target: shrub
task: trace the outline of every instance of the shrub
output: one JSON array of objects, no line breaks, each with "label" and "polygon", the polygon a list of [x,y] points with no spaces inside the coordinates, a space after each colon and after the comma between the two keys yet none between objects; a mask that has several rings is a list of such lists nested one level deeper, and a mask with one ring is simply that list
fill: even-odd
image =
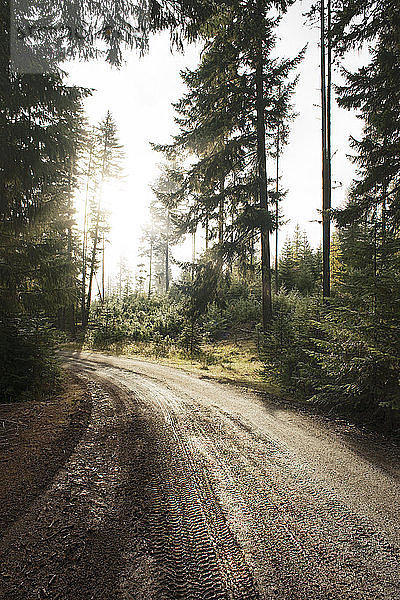
[{"label": "shrub", "polygon": [[310,382],[310,374],[316,367],[316,360],[312,358],[310,352],[316,348],[316,339],[321,334],[318,319],[318,304],[315,299],[302,297],[296,292],[282,292],[274,299],[274,316],[270,329],[264,338],[261,354],[266,364],[265,368],[274,372],[281,384],[301,395],[305,395],[313,391]]},{"label": "shrub", "polygon": [[332,314],[325,319],[321,326],[325,333],[324,339],[318,342],[316,350],[310,353],[310,358],[316,362],[319,367],[312,374],[312,384],[316,391],[311,400],[326,405],[344,405],[357,410],[371,409],[385,407],[396,409],[400,409],[400,387],[399,383],[400,363],[399,359],[381,348],[378,340],[371,340],[363,327],[352,327],[336,314]]},{"label": "shrub", "polygon": [[318,298],[304,298],[295,293],[281,292],[274,300],[274,317],[269,332],[265,335],[262,352],[266,370],[272,370],[283,386],[313,402],[333,407],[341,407],[361,412],[382,409],[396,410],[400,408],[399,358],[387,349],[380,324],[376,325],[374,319],[344,311],[332,303],[329,307],[324,307]]},{"label": "shrub", "polygon": [[55,389],[59,376],[59,370],[54,354],[54,345],[52,332],[45,323],[38,320],[33,321],[27,318],[23,321],[17,320],[0,323],[0,397],[2,401],[9,401],[42,398]]}]

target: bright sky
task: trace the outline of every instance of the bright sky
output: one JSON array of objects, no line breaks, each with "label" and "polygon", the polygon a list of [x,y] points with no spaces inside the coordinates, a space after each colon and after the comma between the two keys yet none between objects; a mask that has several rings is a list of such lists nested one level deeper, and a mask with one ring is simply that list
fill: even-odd
[{"label": "bright sky", "polygon": [[[123,257],[134,271],[138,260],[137,253],[142,227],[148,220],[148,207],[152,194],[150,187],[157,177],[161,157],[151,149],[150,142],[167,143],[176,131],[171,103],[178,100],[185,91],[178,72],[185,67],[195,68],[198,62],[200,47],[189,46],[183,54],[170,52],[168,33],[164,33],[151,40],[149,54],[140,59],[133,51],[127,58],[126,65],[119,70],[112,69],[103,63],[74,63],[69,66],[70,82],[97,90],[86,102],[86,112],[91,123],[98,123],[109,109],[113,114],[126,155],[124,182],[109,185],[105,193],[106,200],[111,212],[111,224],[110,245],[107,251],[108,272],[116,272],[119,259]],[[320,218],[318,213],[321,203],[321,150],[320,113],[319,30],[305,27],[302,13],[308,9],[308,1],[294,4],[280,25],[277,54],[283,57],[293,57],[308,43],[308,48],[305,59],[299,69],[300,79],[294,100],[297,117],[291,128],[290,140],[281,160],[282,188],[289,190],[283,205],[283,211],[287,222],[281,234],[282,242],[292,232],[297,223],[307,232],[312,245],[318,246],[321,238],[321,227],[317,222]],[[343,202],[346,191],[354,175],[354,168],[345,155],[350,152],[348,141],[350,135],[358,137],[362,124],[354,116],[334,106],[332,120],[333,179],[343,184],[332,192],[334,207]],[[190,247],[188,243],[178,254],[190,256]],[[274,165],[270,163],[270,173],[275,173]]]}]

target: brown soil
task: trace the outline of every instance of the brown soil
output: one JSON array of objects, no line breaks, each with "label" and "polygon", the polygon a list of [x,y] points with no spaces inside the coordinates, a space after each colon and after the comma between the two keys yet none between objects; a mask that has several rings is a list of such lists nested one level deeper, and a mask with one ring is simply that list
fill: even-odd
[{"label": "brown soil", "polygon": [[400,452],[380,439],[337,422],[328,422],[236,387],[205,380],[172,368],[138,360],[82,353],[64,357],[73,382],[67,394],[53,403],[4,407],[5,459],[4,499],[7,529],[0,539],[0,600],[232,600],[393,600],[398,597],[400,554]]},{"label": "brown soil", "polygon": [[28,402],[0,405],[0,531],[4,534],[11,525],[29,506],[48,484],[59,469],[69,457],[81,435],[87,426],[90,415],[91,405],[90,395],[77,378],[72,377],[65,384],[63,391],[48,401],[42,402]]}]

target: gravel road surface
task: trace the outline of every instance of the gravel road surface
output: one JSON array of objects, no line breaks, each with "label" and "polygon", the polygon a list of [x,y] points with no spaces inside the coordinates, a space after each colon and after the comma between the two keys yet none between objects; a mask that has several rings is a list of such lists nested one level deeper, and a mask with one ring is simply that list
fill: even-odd
[{"label": "gravel road surface", "polygon": [[66,366],[91,392],[92,410],[89,423],[71,455],[22,516],[6,529],[0,542],[0,597],[9,600],[57,599],[68,600],[250,600],[254,599],[317,600],[400,600],[400,462],[398,449],[373,434],[359,431],[346,423],[316,417],[239,388],[198,377],[173,368],[139,360],[82,352],[64,355]]}]

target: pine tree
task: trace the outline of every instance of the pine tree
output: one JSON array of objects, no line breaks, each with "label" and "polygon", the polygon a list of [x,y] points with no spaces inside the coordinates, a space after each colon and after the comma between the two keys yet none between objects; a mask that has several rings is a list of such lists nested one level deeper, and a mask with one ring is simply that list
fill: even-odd
[{"label": "pine tree", "polygon": [[[71,195],[75,182],[75,159],[82,132],[82,117],[81,100],[85,92],[77,88],[66,88],[58,76],[33,75],[11,75],[7,85],[6,95],[2,95],[0,115],[3,134],[3,151],[0,160],[1,211],[0,220],[2,239],[1,250],[7,258],[1,260],[1,272],[3,301],[2,306],[7,314],[24,310],[30,303],[29,296],[22,291],[24,287],[36,290],[44,295],[52,290],[53,286],[38,287],[30,283],[31,277],[39,271],[31,266],[34,262],[40,263],[40,248],[45,249],[40,240],[50,241],[52,236],[63,245],[71,263],[75,260],[72,245],[72,218]],[[18,246],[25,247],[27,253],[25,257],[29,264],[19,265]],[[54,273],[48,276],[58,280],[62,273],[59,265],[54,265]],[[65,286],[67,297],[73,292],[73,286]],[[60,285],[53,285],[59,295]]]},{"label": "pine tree", "polygon": [[173,258],[171,254],[172,247],[177,244],[181,237],[178,225],[178,220],[176,200],[177,183],[176,181],[178,165],[174,163],[162,165],[160,175],[152,189],[155,197],[150,206],[150,212],[153,228],[158,232],[155,239],[155,250],[158,256],[157,276],[160,288],[160,292],[168,293],[170,287],[171,277],[171,265]]},{"label": "pine tree", "polygon": [[78,252],[74,230],[72,198],[76,182],[76,163],[83,130],[82,100],[89,93],[81,88],[65,86],[61,75],[22,75],[11,71],[9,53],[6,49],[9,38],[8,6],[3,6],[0,11],[2,21],[5,25],[0,32],[1,47],[5,50],[1,57],[0,127],[2,132],[0,162],[0,333],[1,394],[7,399],[36,386],[41,389],[54,373],[51,366],[49,340],[46,325],[74,326],[73,308],[76,304],[78,295],[77,269],[78,265]]},{"label": "pine tree", "polygon": [[[94,279],[98,266],[98,255],[101,250],[100,244],[103,240],[104,245],[105,234],[107,230],[107,226],[103,206],[103,195],[104,185],[107,180],[121,176],[121,163],[123,156],[119,142],[117,132],[117,128],[110,112],[108,110],[105,118],[99,124],[96,130],[94,156],[95,154],[96,164],[94,173],[95,183],[94,190],[95,190],[93,210],[91,211],[92,215],[92,220],[90,236],[91,238],[91,248],[89,252],[89,257],[87,261],[88,273],[88,287],[86,294],[85,310],[82,316],[82,322],[83,328],[87,326],[89,317]],[[85,273],[82,278],[85,279]]]},{"label": "pine tree", "polygon": [[399,200],[400,160],[400,109],[398,99],[398,92],[400,84],[400,51],[397,41],[400,30],[400,9],[397,4],[386,0],[380,3],[359,0],[349,5],[338,7],[334,15],[333,32],[336,47],[339,55],[351,48],[369,44],[370,62],[353,73],[344,71],[345,84],[338,88],[339,104],[345,108],[355,111],[364,120],[364,128],[361,140],[351,139],[357,173],[345,207],[336,213],[343,253],[344,275],[341,293],[349,307],[365,319],[367,339],[376,347],[398,348],[397,339],[400,317],[397,295],[399,272],[400,205]]},{"label": "pine tree", "polygon": [[[188,228],[201,223],[206,229],[207,241],[212,221],[216,220],[219,250],[228,254],[243,252],[245,256],[260,236],[263,279],[264,327],[271,317],[271,277],[269,235],[275,225],[267,190],[266,155],[275,149],[275,134],[278,122],[282,126],[290,116],[290,99],[295,83],[286,80],[301,58],[301,54],[292,60],[274,60],[269,56],[274,45],[273,30],[278,20],[268,16],[269,3],[250,1],[223,11],[209,23],[207,42],[200,67],[195,71],[182,74],[189,91],[176,107],[181,132],[171,146],[160,148],[170,155],[178,153],[197,156],[197,161],[186,171],[181,188],[181,199],[191,198],[193,203],[188,214]],[[228,205],[234,218],[230,226],[223,228]]]},{"label": "pine tree", "polygon": [[301,231],[297,224],[293,237],[287,241],[283,248],[279,263],[279,284],[289,291],[297,291],[305,295],[314,294],[318,289],[321,279],[321,270],[322,264],[320,250],[313,251],[310,246],[309,242],[305,233]]}]

